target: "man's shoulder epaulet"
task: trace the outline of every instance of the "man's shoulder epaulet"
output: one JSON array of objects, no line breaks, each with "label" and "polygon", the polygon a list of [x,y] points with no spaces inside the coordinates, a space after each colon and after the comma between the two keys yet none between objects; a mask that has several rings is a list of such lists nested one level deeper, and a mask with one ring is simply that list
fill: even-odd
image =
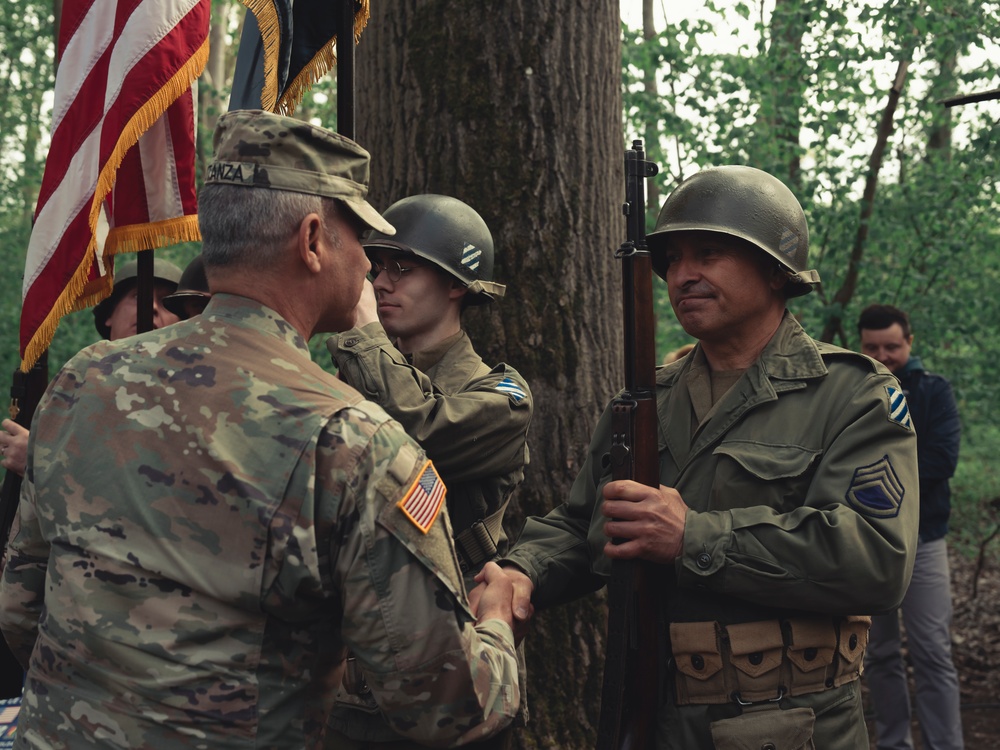
[{"label": "man's shoulder epaulet", "polygon": [[885,368],[876,361],[866,355],[828,343],[820,341],[815,341],[816,348],[821,357],[827,362],[835,361],[850,362],[863,367],[872,372],[882,372]]}]

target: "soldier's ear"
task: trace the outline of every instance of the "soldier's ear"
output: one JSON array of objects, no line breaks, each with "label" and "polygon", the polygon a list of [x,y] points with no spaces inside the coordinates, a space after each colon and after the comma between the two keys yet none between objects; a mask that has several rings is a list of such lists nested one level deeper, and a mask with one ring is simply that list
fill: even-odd
[{"label": "soldier's ear", "polygon": [[467,288],[458,280],[452,277],[449,292],[449,299],[459,299],[465,296],[467,292]]},{"label": "soldier's ear", "polygon": [[789,280],[788,271],[781,263],[776,263],[771,266],[771,276],[769,284],[773,291],[778,291],[784,289]]},{"label": "soldier's ear", "polygon": [[312,273],[316,273],[320,271],[322,265],[321,260],[321,247],[323,236],[323,223],[320,215],[314,212],[305,216],[300,223],[296,236],[296,249],[301,260]]}]

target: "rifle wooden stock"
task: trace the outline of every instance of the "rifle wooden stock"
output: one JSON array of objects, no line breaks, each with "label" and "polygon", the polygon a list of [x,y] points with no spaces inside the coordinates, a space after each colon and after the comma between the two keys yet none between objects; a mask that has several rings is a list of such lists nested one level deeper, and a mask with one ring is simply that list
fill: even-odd
[{"label": "rifle wooden stock", "polygon": [[[622,260],[624,328],[625,388],[612,403],[612,443],[609,456],[613,480],[629,479],[654,487],[660,486],[655,391],[655,347],[651,259],[645,243],[645,201],[644,180],[658,171],[655,165],[645,160],[641,141],[635,141],[625,155],[627,239],[616,255]],[[613,561],[608,594],[608,627],[602,701],[597,750],[648,750],[653,747],[659,694],[660,637],[660,566],[642,561]]]}]

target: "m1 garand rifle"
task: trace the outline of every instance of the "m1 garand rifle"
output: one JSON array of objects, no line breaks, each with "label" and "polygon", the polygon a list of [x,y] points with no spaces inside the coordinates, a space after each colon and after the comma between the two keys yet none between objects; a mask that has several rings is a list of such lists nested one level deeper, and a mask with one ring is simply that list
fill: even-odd
[{"label": "m1 garand rifle", "polygon": [[[654,487],[659,487],[659,469],[655,391],[655,352],[651,257],[646,244],[645,223],[645,179],[658,173],[656,164],[646,161],[642,141],[637,139],[625,153],[625,170],[627,238],[615,255],[622,263],[624,327],[624,388],[612,403],[612,440],[609,459],[614,480],[629,479]],[[613,560],[608,595],[608,629],[597,750],[650,750],[653,746],[659,694],[659,604],[661,593],[654,582],[660,577],[657,565],[639,560]]]}]

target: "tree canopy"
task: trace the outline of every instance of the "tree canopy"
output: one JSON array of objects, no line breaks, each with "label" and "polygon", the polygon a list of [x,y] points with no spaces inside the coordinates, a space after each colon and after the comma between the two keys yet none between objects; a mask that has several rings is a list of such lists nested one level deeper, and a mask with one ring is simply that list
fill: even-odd
[{"label": "tree canopy", "polygon": [[[876,301],[910,311],[918,347],[934,367],[952,378],[966,407],[966,419],[989,418],[998,403],[992,377],[1000,351],[1000,310],[993,292],[1000,267],[998,248],[998,163],[1000,102],[983,102],[948,109],[941,100],[959,94],[996,89],[1000,75],[995,63],[1000,27],[1000,5],[994,2],[819,2],[815,0],[776,0],[768,13],[757,3],[706,0],[703,13],[654,29],[624,28],[623,49],[626,131],[655,135],[647,150],[662,163],[659,191],[666,193],[697,169],[720,164],[749,164],[773,173],[791,186],[807,213],[811,235],[811,262],[824,280],[820,290],[792,304],[811,334],[853,349],[858,344],[854,324],[859,309]],[[665,352],[685,340],[661,297],[660,343]],[[735,20],[753,32],[727,39]]]}]

